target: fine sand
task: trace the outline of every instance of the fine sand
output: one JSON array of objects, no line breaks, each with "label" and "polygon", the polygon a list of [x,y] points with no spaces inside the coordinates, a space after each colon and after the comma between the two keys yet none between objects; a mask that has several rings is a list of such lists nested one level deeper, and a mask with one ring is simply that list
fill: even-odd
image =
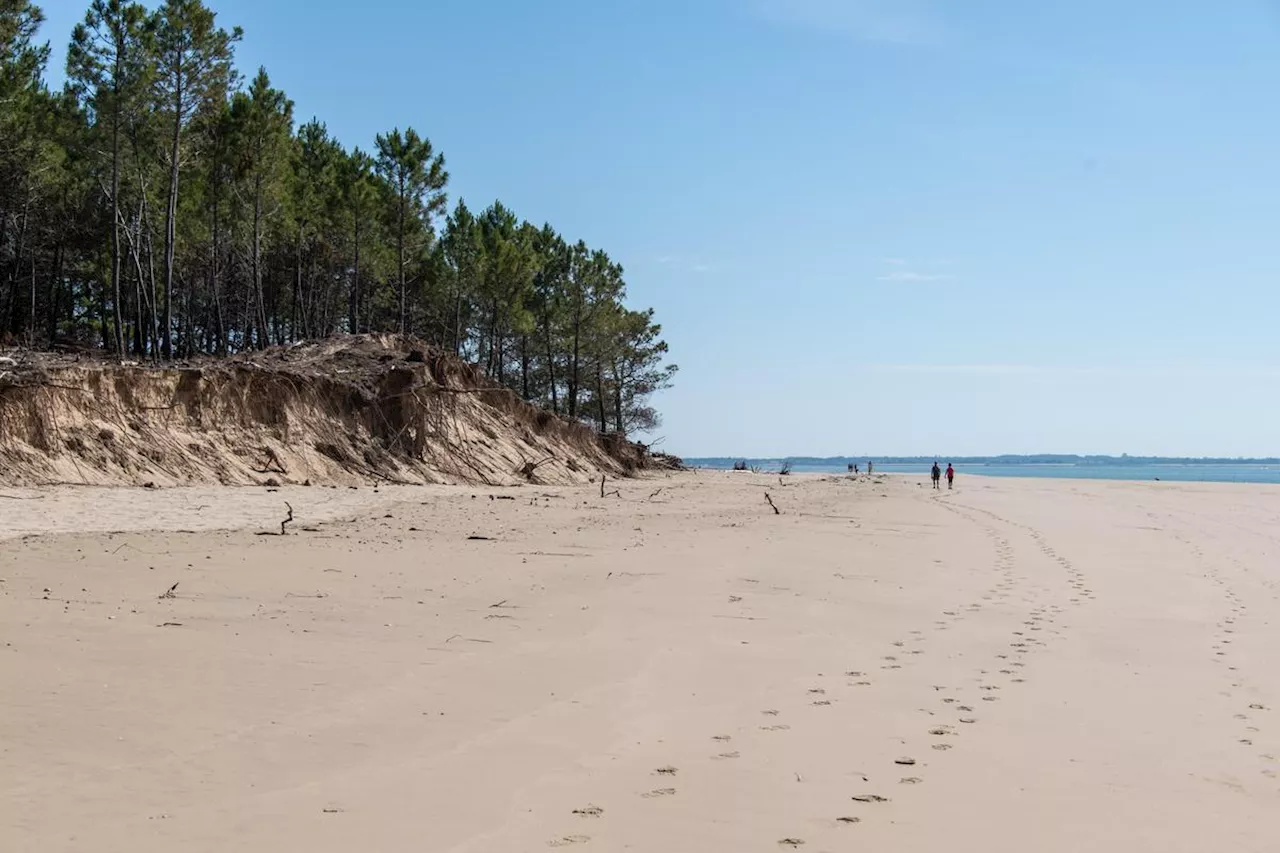
[{"label": "fine sand", "polygon": [[[956,492],[933,493],[924,476],[857,480],[702,473],[626,482],[608,498],[596,487],[333,489],[0,490],[0,851],[505,851],[574,850],[702,853],[788,850],[1231,853],[1280,850],[1280,487],[960,478]],[[286,536],[279,535],[286,499],[296,511]]]}]

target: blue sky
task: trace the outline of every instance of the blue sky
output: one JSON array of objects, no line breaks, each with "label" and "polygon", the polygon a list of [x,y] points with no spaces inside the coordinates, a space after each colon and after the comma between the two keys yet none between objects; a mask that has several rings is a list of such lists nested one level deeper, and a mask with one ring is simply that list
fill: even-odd
[{"label": "blue sky", "polygon": [[[667,449],[688,455],[968,454],[1034,452],[1280,455],[1280,5],[1274,0],[1083,0],[1049,4],[1015,0],[543,0],[336,3],[325,0],[212,0],[222,23],[246,28],[238,63],[248,72],[263,63],[303,118],[317,114],[346,143],[367,146],[381,129],[412,124],[444,151],[453,177],[451,196],[479,206],[499,197],[523,216],[605,249],[626,266],[632,302],[656,307],[681,370],[676,388],[660,396]],[[60,49],[86,2],[45,0],[47,37]]]}]

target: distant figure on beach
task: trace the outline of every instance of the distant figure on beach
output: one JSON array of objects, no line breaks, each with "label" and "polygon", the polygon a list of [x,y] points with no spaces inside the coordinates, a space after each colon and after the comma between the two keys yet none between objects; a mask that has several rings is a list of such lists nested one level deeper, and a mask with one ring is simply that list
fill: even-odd
[{"label": "distant figure on beach", "polygon": [[952,490],[955,476],[955,471],[953,465],[949,462],[946,472],[946,477],[948,484],[948,489]]},{"label": "distant figure on beach", "polygon": [[849,465],[848,463],[848,473],[856,473],[856,467],[854,464],[850,463]]},{"label": "distant figure on beach", "polygon": [[868,461],[867,466],[868,475],[873,474],[873,463],[870,461]]},{"label": "distant figure on beach", "polygon": [[931,477],[934,490],[940,490],[940,483],[942,472],[936,460],[931,471]]}]

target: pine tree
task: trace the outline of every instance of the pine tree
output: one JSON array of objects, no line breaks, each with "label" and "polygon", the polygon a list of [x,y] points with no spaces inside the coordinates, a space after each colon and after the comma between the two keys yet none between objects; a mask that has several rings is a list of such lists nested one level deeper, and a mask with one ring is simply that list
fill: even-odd
[{"label": "pine tree", "polygon": [[399,304],[399,330],[402,335],[408,333],[407,288],[407,260],[410,249],[409,242],[430,233],[431,218],[445,209],[448,200],[444,192],[449,177],[444,168],[443,154],[434,154],[430,140],[420,137],[412,127],[403,133],[397,128],[387,134],[378,136],[376,140],[377,151],[376,170],[392,191],[391,222],[396,235],[397,281]]},{"label": "pine tree", "polygon": [[167,165],[169,170],[164,242],[164,306],[161,345],[165,358],[172,357],[173,304],[180,183],[183,139],[196,115],[224,98],[236,80],[232,63],[235,45],[243,36],[239,27],[229,32],[216,26],[214,13],[199,0],[167,0],[156,14],[157,106],[167,114],[170,130]]},{"label": "pine tree", "polygon": [[262,349],[269,345],[270,339],[264,282],[263,242],[268,221],[279,214],[282,206],[289,158],[292,123],[292,104],[280,90],[272,88],[265,69],[260,69],[248,92],[237,93],[232,100],[231,117],[238,158],[238,175],[252,213],[250,257],[253,307],[257,332],[257,346]]},{"label": "pine tree", "polygon": [[67,72],[70,88],[92,115],[96,125],[107,137],[109,183],[104,190],[110,210],[110,282],[114,319],[113,339],[117,353],[122,358],[125,353],[123,305],[121,285],[122,245],[121,196],[122,148],[126,126],[146,104],[146,88],[150,83],[151,70],[148,17],[144,6],[119,0],[94,0],[84,22],[75,28],[68,53]]}]

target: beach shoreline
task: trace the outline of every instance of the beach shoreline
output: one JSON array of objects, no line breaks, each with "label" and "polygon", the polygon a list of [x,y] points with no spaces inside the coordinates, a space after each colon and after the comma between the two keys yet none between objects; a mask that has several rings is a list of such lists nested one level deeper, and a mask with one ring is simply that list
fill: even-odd
[{"label": "beach shoreline", "polygon": [[[1268,661],[1280,638],[1280,492],[1258,485],[962,477],[954,492],[933,492],[924,476],[759,475],[700,471],[585,486],[225,489],[8,489],[0,507],[0,666],[7,689],[0,706],[0,848],[49,851],[276,850],[738,850],[1053,851],[1271,851],[1280,843],[1280,677]],[[280,535],[287,500],[296,516]]]}]

